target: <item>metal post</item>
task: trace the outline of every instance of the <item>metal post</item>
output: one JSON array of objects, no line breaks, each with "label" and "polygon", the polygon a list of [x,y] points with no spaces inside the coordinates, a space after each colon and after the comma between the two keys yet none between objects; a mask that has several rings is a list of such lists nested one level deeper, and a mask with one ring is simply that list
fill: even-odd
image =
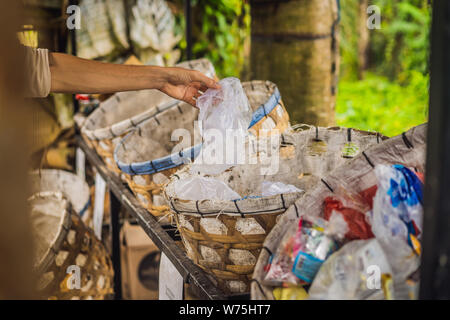
[{"label": "metal post", "polygon": [[186,52],[187,60],[191,60],[192,58],[192,13],[191,0],[185,0],[185,14],[186,34]]},{"label": "metal post", "polygon": [[121,268],[121,264],[120,243],[120,212],[121,204],[113,192],[110,192],[110,199],[111,221],[110,219],[111,227],[112,251],[112,262],[114,270],[114,284],[115,300],[122,300]]},{"label": "metal post", "polygon": [[449,194],[450,188],[450,132],[450,16],[450,1],[433,1],[433,18],[431,36],[431,63],[430,110],[427,143],[427,159],[424,212],[423,252],[421,268],[420,299],[450,299],[450,198]]}]

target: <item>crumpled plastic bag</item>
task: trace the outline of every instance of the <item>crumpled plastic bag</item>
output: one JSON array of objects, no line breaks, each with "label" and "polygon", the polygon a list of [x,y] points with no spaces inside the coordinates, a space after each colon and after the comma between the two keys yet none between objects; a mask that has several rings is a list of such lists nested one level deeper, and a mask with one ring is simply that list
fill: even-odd
[{"label": "crumpled plastic bag", "polygon": [[232,166],[241,163],[242,155],[245,155],[245,139],[248,134],[248,128],[252,118],[252,111],[250,104],[241,84],[239,79],[232,77],[220,80],[221,89],[209,89],[197,99],[197,105],[200,110],[198,119],[202,136],[204,141],[199,155],[195,160],[191,168],[191,172],[200,172],[206,174],[216,175],[221,173]]},{"label": "crumpled plastic bag", "polygon": [[423,206],[423,196],[422,192],[423,188],[423,184],[415,174],[407,168],[401,165],[386,166],[384,165],[378,165],[375,169],[375,173],[378,179],[378,189],[373,201],[373,209],[369,214],[373,232],[383,248],[394,271],[394,275],[396,282],[406,279],[408,276],[418,268],[420,261],[419,257],[420,251],[420,236],[422,228]]},{"label": "crumpled plastic bag", "polygon": [[375,296],[383,299],[385,296],[383,292],[383,278],[388,278],[392,274],[392,270],[384,252],[380,245],[376,239],[368,240],[357,240],[349,242],[340,249],[334,253],[323,263],[316,276],[309,290],[309,299],[332,300],[349,299],[370,299]]},{"label": "crumpled plastic bag", "polygon": [[261,195],[264,197],[268,197],[280,194],[294,193],[300,192],[304,191],[300,189],[294,186],[295,185],[286,184],[279,182],[263,181],[262,184],[262,190]]},{"label": "crumpled plastic bag", "polygon": [[324,218],[331,221],[330,217],[335,214],[340,214],[343,218],[348,226],[348,231],[345,236],[348,240],[367,239],[373,238],[374,236],[371,230],[371,226],[369,224],[366,220],[366,216],[364,213],[354,209],[350,207],[346,207],[340,200],[334,197],[327,197],[324,201]]},{"label": "crumpled plastic bag", "polygon": [[214,178],[197,176],[199,177],[192,177],[180,180],[175,184],[175,194],[181,199],[194,201],[201,200],[234,200],[239,199],[242,197],[223,182]]}]

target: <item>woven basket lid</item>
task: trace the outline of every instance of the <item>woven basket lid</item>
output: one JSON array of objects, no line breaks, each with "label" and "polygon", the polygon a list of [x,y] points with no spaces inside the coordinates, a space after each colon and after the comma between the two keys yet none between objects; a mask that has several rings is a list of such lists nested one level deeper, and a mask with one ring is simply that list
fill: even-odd
[{"label": "woven basket lid", "polygon": [[82,217],[90,205],[90,193],[88,184],[82,179],[75,174],[63,170],[51,169],[35,170],[30,174],[31,190],[33,194],[35,193],[48,191],[61,192],[71,203],[75,212],[76,212]]},{"label": "woven basket lid", "polygon": [[[245,164],[237,165],[214,177],[228,185],[244,198],[233,201],[228,201],[209,199],[198,201],[190,201],[178,198],[175,192],[175,185],[180,180],[198,175],[190,171],[190,165],[174,174],[164,190],[164,194],[173,211],[180,214],[199,216],[213,216],[219,214],[225,214],[233,216],[241,216],[247,214],[255,214],[279,211],[284,211],[305,192],[281,194],[268,197],[260,197],[262,181],[280,182],[293,185],[302,190],[308,190],[313,186],[326,174],[351,159],[344,156],[343,151],[350,142],[357,147],[357,153],[365,150],[371,146],[382,142],[383,137],[373,132],[367,132],[338,127],[328,128],[315,127],[304,125],[298,128],[304,130],[283,134],[279,138],[279,163],[275,171],[268,170],[268,163],[262,165],[260,161],[255,164]],[[266,143],[264,139],[259,140]]]},{"label": "woven basket lid", "polygon": [[58,192],[39,192],[30,197],[28,201],[31,209],[31,213],[30,217],[33,240],[35,250],[33,262],[35,271],[42,274],[53,262],[61,246],[67,235],[71,222],[71,204],[64,198],[62,193]]},{"label": "woven basket lid", "polygon": [[[190,141],[183,141],[182,149],[172,154],[172,148],[178,143],[171,141],[171,135],[174,130],[180,128],[188,129],[192,133],[199,131],[194,129],[194,122],[197,118],[198,110],[185,105],[176,105],[164,111],[160,114],[140,124],[135,131],[128,134],[117,146],[114,153],[115,160],[120,170],[130,175],[143,174],[151,174],[176,167],[193,159],[199,154],[201,148],[201,144],[196,144],[195,141],[201,141],[200,137],[191,134]],[[281,99],[281,96],[275,84],[269,81],[260,81],[259,80],[241,83],[248,98],[253,112],[253,116],[249,128],[265,118],[269,114],[278,106]]]},{"label": "woven basket lid", "polygon": [[[179,101],[170,97],[156,89],[146,90],[123,92],[117,93],[102,103],[86,120],[82,129],[82,133],[92,140],[112,139],[128,132],[134,128],[140,123],[173,106],[179,104]],[[186,68],[200,71],[210,77],[215,77],[214,66],[206,59],[199,59],[197,60],[188,61],[175,65],[178,67]]]},{"label": "woven basket lid", "polygon": [[371,187],[378,182],[373,171],[375,165],[380,164],[390,165],[395,164],[401,164],[409,167],[413,167],[422,172],[424,171],[426,150],[426,133],[427,125],[425,124],[413,128],[402,134],[372,146],[351,160],[345,163],[323,177],[319,183],[309,190],[290,207],[274,227],[265,240],[264,245],[266,249],[262,251],[258,259],[253,276],[254,281],[251,286],[251,293],[252,299],[274,299],[271,287],[266,286],[262,283],[266,273],[264,269],[270,257],[269,252],[275,253],[283,238],[288,236],[287,231],[292,224],[298,225],[298,218],[305,213],[309,215],[320,215],[323,210],[323,202],[326,197],[335,195],[335,191],[344,184],[346,189],[350,192],[358,193]]}]

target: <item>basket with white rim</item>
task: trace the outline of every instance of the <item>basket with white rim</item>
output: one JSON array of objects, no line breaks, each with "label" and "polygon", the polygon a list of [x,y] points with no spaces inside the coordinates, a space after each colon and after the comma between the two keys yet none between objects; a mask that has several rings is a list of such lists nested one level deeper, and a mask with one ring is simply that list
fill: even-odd
[{"label": "basket with white rim", "polygon": [[[118,93],[101,103],[99,107],[87,118],[81,130],[82,135],[88,143],[95,148],[97,152],[103,159],[109,170],[121,174],[114,161],[113,155],[115,147],[122,137],[133,129],[139,124],[172,107],[177,105],[188,104],[174,99],[155,89],[151,90],[147,90],[124,92]],[[199,71],[212,78],[215,78],[215,71],[213,66],[209,60],[205,59],[200,59],[183,62],[175,66]]]},{"label": "basket with white rim", "polygon": [[61,192],[71,203],[75,212],[80,216],[85,224],[89,225],[92,220],[91,196],[89,187],[87,183],[77,175],[67,171],[56,169],[40,169],[42,170],[37,170],[30,173],[31,192],[34,193],[51,191],[56,192]]},{"label": "basket with white rim", "polygon": [[272,256],[280,245],[283,239],[293,235],[288,233],[289,226],[298,225],[300,217],[306,214],[313,216],[320,216],[323,211],[325,198],[336,195],[336,191],[344,184],[348,193],[357,194],[375,185],[377,181],[374,171],[375,166],[379,164],[391,165],[398,164],[414,168],[419,172],[424,172],[425,166],[426,142],[426,124],[412,128],[401,135],[389,139],[371,147],[323,177],[322,181],[306,192],[304,196],[295,201],[281,218],[264,241],[263,248],[256,264],[251,285],[251,298],[255,300],[274,300],[273,291],[274,287],[267,285],[264,281],[267,272],[266,268]]},{"label": "basket with white rim", "polygon": [[[175,217],[188,257],[213,276],[219,287],[226,292],[248,292],[251,276],[265,238],[277,222],[279,216],[303,194],[318,182],[322,176],[369,147],[382,141],[384,137],[379,134],[337,127],[331,128],[324,128],[301,125],[295,131],[283,134],[279,138],[279,164],[277,173],[264,174],[261,170],[261,164],[243,164],[237,165],[216,176],[209,176],[225,184],[238,193],[241,198],[230,201],[211,199],[193,201],[181,198],[177,194],[177,184],[195,177],[208,177],[191,171],[189,165],[174,174],[164,189],[164,194]],[[263,181],[279,182],[295,186],[303,191],[261,197]]]},{"label": "basket with white rim", "polygon": [[[201,141],[198,128],[194,128],[195,121],[198,117],[198,110],[186,104],[179,104],[171,107],[140,124],[117,145],[114,155],[117,166],[124,175],[126,180],[142,205],[150,211],[154,216],[163,217],[171,213],[169,208],[161,194],[163,184],[167,182],[169,177],[182,165],[192,160],[200,153],[201,143],[195,143]],[[271,130],[276,129],[285,131],[289,126],[289,117],[283,106],[280,94],[275,84],[268,81],[250,81],[242,84],[251,106],[254,111],[249,130],[257,135],[260,129]],[[189,139],[183,139],[181,143],[172,140],[172,134],[178,129],[185,129],[190,134]],[[177,150],[173,151],[176,145]]]}]

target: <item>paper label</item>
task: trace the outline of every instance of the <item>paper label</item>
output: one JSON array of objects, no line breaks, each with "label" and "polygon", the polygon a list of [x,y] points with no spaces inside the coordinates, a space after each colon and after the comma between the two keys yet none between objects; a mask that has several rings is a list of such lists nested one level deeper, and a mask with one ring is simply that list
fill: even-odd
[{"label": "paper label", "polygon": [[183,300],[184,285],[184,281],[182,276],[171,262],[164,253],[161,253],[160,267],[159,272],[159,300]]},{"label": "paper label", "polygon": [[81,148],[77,148],[76,151],[76,172],[79,177],[84,180],[85,180],[85,154]]},{"label": "paper label", "polygon": [[95,201],[94,206],[93,219],[94,231],[99,240],[101,239],[102,227],[103,224],[104,206],[106,188],[106,184],[105,182],[99,173],[96,173],[95,182]]},{"label": "paper label", "polygon": [[300,279],[308,283],[311,283],[323,262],[323,260],[321,260],[308,254],[303,252],[299,252],[295,260],[292,272]]}]

